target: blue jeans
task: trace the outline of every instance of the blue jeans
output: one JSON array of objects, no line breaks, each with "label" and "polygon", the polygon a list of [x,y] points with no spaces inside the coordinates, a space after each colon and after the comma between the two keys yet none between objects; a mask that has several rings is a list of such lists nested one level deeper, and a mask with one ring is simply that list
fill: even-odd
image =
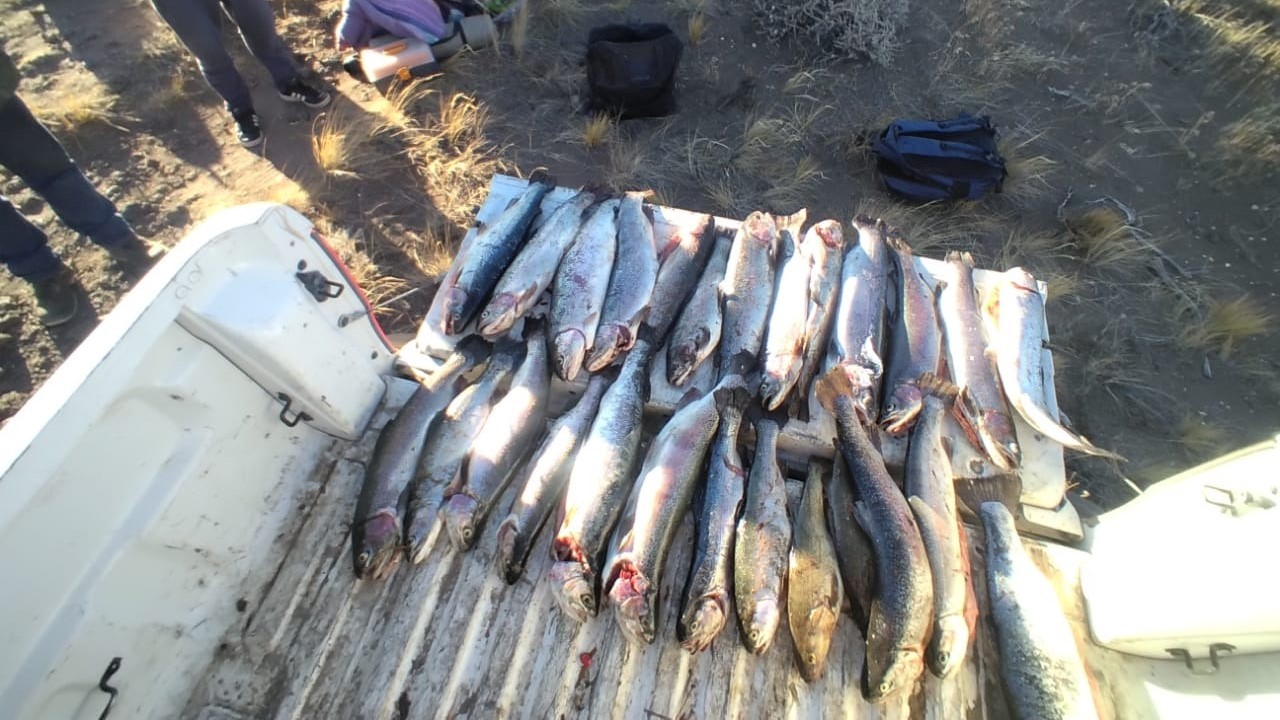
[{"label": "blue jeans", "polygon": [[[20,98],[16,96],[0,105],[0,164],[22,179],[28,187],[43,197],[65,225],[104,247],[116,246],[136,237],[132,229],[118,213],[113,203],[95,190],[58,141],[30,112]],[[47,235],[27,219],[4,197],[0,195],[0,260],[18,277],[34,281],[53,276],[61,270],[62,263],[49,247]]]}]

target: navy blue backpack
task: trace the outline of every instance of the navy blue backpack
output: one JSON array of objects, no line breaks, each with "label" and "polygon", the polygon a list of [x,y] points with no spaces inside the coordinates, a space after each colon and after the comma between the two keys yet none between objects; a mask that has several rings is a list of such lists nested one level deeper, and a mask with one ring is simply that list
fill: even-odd
[{"label": "navy blue backpack", "polygon": [[887,189],[892,193],[911,200],[924,201],[962,199],[979,199],[992,190],[1000,192],[1006,173],[1004,159],[998,154],[995,130],[987,116],[976,117],[963,113],[955,119],[939,121],[921,120],[896,120],[875,139],[872,148],[877,157],[877,168]]}]

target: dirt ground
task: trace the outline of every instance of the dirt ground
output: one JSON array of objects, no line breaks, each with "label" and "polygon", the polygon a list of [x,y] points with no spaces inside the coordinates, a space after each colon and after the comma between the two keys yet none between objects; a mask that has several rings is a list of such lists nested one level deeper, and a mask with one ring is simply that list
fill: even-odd
[{"label": "dirt ground", "polygon": [[[238,147],[218,100],[146,2],[103,0],[90,9],[75,0],[5,0],[0,40],[23,69],[22,95],[141,233],[170,247],[201,220],[231,204],[263,200],[289,203],[316,221],[336,242],[377,303],[422,286],[443,268],[496,170],[525,174],[544,166],[565,186],[598,181],[619,189],[653,188],[662,204],[739,216],[756,207],[783,213],[808,206],[812,220],[868,210],[901,225],[920,253],[970,249],[985,267],[1023,265],[1048,282],[1060,404],[1079,430],[1130,458],[1124,465],[1071,457],[1068,465],[1080,490],[1105,507],[1130,498],[1129,482],[1143,485],[1280,431],[1280,344],[1268,318],[1277,316],[1280,149],[1280,0],[1212,1],[998,0],[912,3],[892,62],[831,61],[814,41],[787,35],[749,0],[590,3],[585,0],[530,0],[528,16],[506,30],[501,46],[448,60],[443,76],[387,99],[343,74],[331,41],[339,0],[272,0],[282,33],[300,60],[340,94],[324,114],[279,102],[265,73],[240,47],[237,62],[253,88],[268,141],[254,152]],[[879,191],[863,139],[894,116],[949,116],[961,111],[989,114],[1000,129],[1011,173],[1005,192],[978,203],[923,208],[896,203]],[[0,311],[0,418],[9,418],[128,289],[97,248],[63,229],[39,198],[5,175],[2,192],[48,231],[58,252],[75,268],[94,312],[54,332],[40,328],[24,285],[5,274]],[[581,112],[585,85],[580,61],[589,27],[622,20],[666,21],[687,41],[679,78],[680,111],[668,119],[593,123]],[[389,302],[378,314],[389,332],[411,332],[426,306],[427,291]]]}]

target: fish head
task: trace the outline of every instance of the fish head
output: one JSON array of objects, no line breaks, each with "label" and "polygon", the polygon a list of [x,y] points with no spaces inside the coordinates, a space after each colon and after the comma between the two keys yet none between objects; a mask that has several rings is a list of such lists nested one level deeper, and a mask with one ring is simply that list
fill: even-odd
[{"label": "fish head", "polygon": [[565,381],[572,381],[578,374],[582,367],[587,349],[587,342],[583,332],[576,329],[568,329],[560,332],[554,337],[552,352],[552,363],[557,375]]},{"label": "fish head", "polygon": [[931,672],[939,678],[946,678],[958,668],[964,659],[969,641],[969,631],[965,619],[958,615],[951,615],[941,619],[936,627],[929,646],[927,661]]},{"label": "fish head", "polygon": [[823,675],[831,641],[839,615],[828,606],[814,607],[809,613],[808,622],[809,632],[803,633],[803,637],[793,637],[802,675],[807,682],[814,682]]},{"label": "fish head", "polygon": [[994,463],[1003,470],[1012,471],[1017,469],[1021,462],[1021,451],[1016,436],[1011,418],[1003,412],[988,412],[983,414],[982,419],[977,428],[981,444]]},{"label": "fish head", "polygon": [[442,306],[442,311],[444,323],[444,332],[449,335],[460,334],[467,321],[466,314],[469,297],[469,293],[461,288],[454,286],[444,289],[444,298]]},{"label": "fish head", "polygon": [[598,330],[593,347],[586,357],[584,364],[589,372],[597,372],[608,366],[616,358],[631,345],[631,335],[628,327],[616,324],[601,326]]},{"label": "fish head", "polygon": [[681,342],[670,346],[670,352],[668,358],[668,379],[673,385],[682,386],[687,382],[695,369],[696,351],[692,344],[688,342]]},{"label": "fish head", "polygon": [[479,513],[479,505],[475,499],[465,494],[454,494],[440,509],[441,518],[452,542],[458,550],[468,550],[473,546],[476,538],[476,520]]},{"label": "fish head", "polygon": [[877,672],[873,669],[872,654],[869,647],[864,668],[864,693],[870,702],[880,702],[911,688],[923,672],[924,662],[920,653],[912,650],[899,649],[890,652],[887,658],[888,662]]},{"label": "fish head", "polygon": [[609,590],[610,603],[614,605],[616,618],[623,632],[632,642],[649,644],[653,642],[655,635],[655,621],[652,603],[656,598],[651,584],[643,574],[631,569],[624,569]]},{"label": "fish head", "polygon": [[812,227],[812,231],[818,236],[826,247],[833,249],[842,249],[844,244],[843,234],[841,225],[838,221],[832,220],[825,220],[816,224]]},{"label": "fish head", "polygon": [[502,334],[511,328],[516,320],[516,312],[517,300],[516,296],[510,293],[503,293],[494,296],[481,312],[477,326],[478,333],[486,337],[492,337]]},{"label": "fish head", "polygon": [[397,565],[400,558],[401,523],[396,511],[384,509],[365,519],[357,530],[356,540],[353,544],[353,555],[355,574],[361,578],[369,577],[378,581],[388,577]]},{"label": "fish head", "polygon": [[881,425],[889,434],[897,436],[903,434],[913,425],[923,406],[923,395],[919,387],[913,383],[900,383],[892,392],[886,403],[884,412],[881,418]]},{"label": "fish head", "polygon": [[510,515],[500,526],[497,533],[497,565],[500,573],[508,584],[514,584],[523,572],[524,566],[522,558],[518,557],[516,549],[517,536],[519,531],[514,515]]},{"label": "fish head", "polygon": [[748,621],[748,625],[745,640],[748,647],[753,653],[758,655],[764,653],[770,646],[781,617],[778,599],[771,594],[766,597],[760,597],[756,599],[755,606]]},{"label": "fish head", "polygon": [[575,560],[557,562],[552,566],[548,576],[554,590],[554,596],[565,613],[578,622],[583,622],[598,613],[598,607],[594,586],[594,579],[584,565]]},{"label": "fish head", "polygon": [[727,615],[726,600],[724,596],[719,594],[709,594],[689,604],[681,618],[679,626],[683,648],[692,653],[701,652],[707,648],[724,627]]}]

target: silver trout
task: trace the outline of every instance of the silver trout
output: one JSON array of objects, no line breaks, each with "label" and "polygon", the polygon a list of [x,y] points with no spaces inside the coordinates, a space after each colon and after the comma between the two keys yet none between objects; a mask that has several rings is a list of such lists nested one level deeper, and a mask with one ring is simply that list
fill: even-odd
[{"label": "silver trout", "polygon": [[[414,499],[417,488],[413,481],[415,468],[422,453],[429,429],[455,395],[459,378],[483,359],[488,350],[488,344],[473,339],[461,342],[455,351],[413,394],[397,414],[380,432],[364,477],[352,527],[353,564],[356,576],[382,579],[390,575],[399,562],[402,525],[415,512]],[[400,510],[402,497],[409,500],[405,515]]]},{"label": "silver trout", "polygon": [[522,575],[534,541],[561,498],[570,473],[573,459],[586,437],[606,389],[612,381],[611,374],[604,373],[591,376],[585,390],[574,406],[551,424],[540,446],[529,461],[522,490],[513,500],[507,516],[500,526],[497,535],[497,560],[499,572],[508,584],[514,584]]},{"label": "silver trout", "polygon": [[920,416],[911,432],[906,466],[904,491],[921,533],[932,576],[934,626],[927,649],[926,662],[931,672],[940,678],[946,678],[959,668],[965,658],[970,638],[967,620],[967,603],[971,592],[962,542],[944,427],[945,420],[957,392],[954,387],[934,377],[924,377],[919,382],[926,394]]},{"label": "silver trout", "polygon": [[924,373],[937,373],[941,356],[941,336],[935,311],[933,291],[918,267],[910,247],[896,233],[891,233],[888,241],[895,259],[899,297],[896,318],[890,333],[890,346],[885,381],[885,397],[880,422],[886,431],[894,435],[900,435],[910,429],[921,409],[922,393],[916,382]]},{"label": "silver trout", "polygon": [[819,381],[818,399],[836,421],[838,450],[845,460],[857,489],[858,500],[854,511],[855,519],[870,539],[876,556],[877,588],[870,612],[863,677],[863,692],[869,701],[878,702],[898,693],[910,691],[924,670],[924,647],[932,620],[933,594],[930,569],[922,540],[906,500],[887,472],[883,460],[870,441],[855,408],[850,380],[842,367],[836,366]]},{"label": "silver trout", "polygon": [[781,615],[792,524],[788,518],[785,479],[777,462],[777,442],[780,431],[777,421],[764,416],[756,422],[756,441],[755,452],[748,479],[742,515],[737,525],[734,546],[734,589],[735,601],[744,644],[754,654],[763,654],[772,643]]},{"label": "silver trout", "polygon": [[789,558],[787,582],[787,608],[789,625],[801,674],[807,682],[814,682],[823,675],[831,642],[839,617],[843,594],[834,545],[826,524],[823,487],[832,470],[817,462],[811,460],[799,511],[793,525],[793,535]]},{"label": "silver trout", "polygon": [[696,531],[695,552],[684,591],[684,600],[677,630],[678,638],[685,650],[695,653],[705,650],[722,630],[729,615],[729,600],[732,556],[737,517],[742,505],[746,478],[746,471],[738,447],[739,434],[749,395],[740,393],[732,396],[721,409],[720,423],[710,454],[705,484],[700,489],[696,510]]},{"label": "silver trout", "polygon": [[1020,450],[1014,430],[1013,421],[998,382],[994,365],[988,355],[984,338],[973,275],[973,260],[969,253],[947,253],[946,269],[938,283],[937,308],[943,336],[946,361],[953,381],[961,389],[955,404],[956,415],[972,439],[999,468],[1008,471],[1017,470],[1021,460]]},{"label": "silver trout", "polygon": [[618,377],[602,397],[597,415],[574,463],[563,499],[560,524],[551,546],[555,562],[548,575],[557,601],[567,615],[580,622],[598,613],[601,563],[611,534],[625,505],[633,483],[633,469],[641,438],[644,405],[648,394],[649,361],[656,350],[647,331],[643,331],[636,345],[625,359]]},{"label": "silver trout", "polygon": [[[783,402],[798,379],[803,363],[805,348],[805,323],[810,301],[810,257],[801,249],[799,223],[783,227],[779,225],[779,259],[777,275],[777,286],[769,314],[763,350],[763,375],[760,388],[760,395],[763,406],[769,410],[776,409]],[[799,220],[803,221],[804,210]]]},{"label": "silver trout", "polygon": [[805,349],[802,367],[796,386],[803,402],[807,403],[811,383],[826,356],[833,318],[835,314],[840,288],[844,255],[844,239],[843,230],[839,221],[828,219],[815,224],[807,232],[801,249],[808,255],[810,268],[809,300],[804,329]]},{"label": "silver trout", "polygon": [[715,247],[704,271],[688,302],[683,308],[667,342],[667,376],[672,385],[679,386],[686,384],[694,372],[716,349],[720,340],[723,320],[720,297],[720,286],[725,274],[730,248],[729,242],[715,242]]},{"label": "silver trout", "polygon": [[842,265],[840,290],[830,351],[835,362],[845,366],[852,382],[855,404],[864,423],[873,423],[879,416],[881,387],[884,371],[883,346],[887,295],[891,268],[890,251],[886,243],[887,228],[882,221],[874,221],[866,215],[857,215],[853,221],[858,240],[847,252]]},{"label": "silver trout", "polygon": [[491,299],[481,312],[477,326],[478,333],[486,337],[492,338],[502,335],[512,328],[515,322],[535,306],[551,284],[561,260],[576,236],[585,215],[598,198],[593,192],[583,190],[555,210],[546,221],[528,240],[502,276],[495,288]]},{"label": "silver trout", "polygon": [[994,346],[1000,379],[1009,402],[1034,430],[1067,448],[1092,455],[1123,461],[1123,457],[1111,451],[1099,448],[1083,437],[1066,428],[1049,411],[1045,397],[1043,355],[1044,340],[1044,300],[1033,277],[1020,266],[1007,271],[988,298],[983,310],[995,331]]},{"label": "silver trout", "polygon": [[[779,251],[779,232],[773,216],[758,211],[752,213],[743,221],[734,237],[721,290],[724,320],[719,348],[720,375],[745,374],[754,369],[758,362],[769,317],[775,282],[775,268]],[[745,363],[749,367],[734,367]]]},{"label": "silver trout", "polygon": [[438,292],[444,293],[443,316],[443,332],[452,335],[460,333],[478,310],[523,244],[526,232],[539,210],[542,199],[554,186],[554,182],[542,174],[530,178],[529,185],[519,198],[501,214],[497,220],[481,229],[473,239],[465,256],[460,259],[461,265],[449,284],[442,286]]},{"label": "silver trout", "polygon": [[477,381],[463,390],[451,401],[441,417],[432,427],[414,473],[412,495],[414,504],[405,538],[405,542],[411,562],[422,563],[430,549],[426,544],[444,489],[455,481],[471,442],[486,420],[498,386],[514,369],[522,349],[519,342],[503,341],[496,345],[488,366]]},{"label": "silver trout", "polygon": [[874,552],[868,537],[858,524],[854,516],[856,497],[853,481],[842,457],[837,453],[826,487],[829,526],[832,532],[839,569],[846,596],[850,599],[851,615],[865,638],[875,587],[876,570]]},{"label": "silver trout", "polygon": [[690,221],[671,230],[670,235],[658,241],[661,264],[652,295],[650,309],[643,324],[652,328],[654,342],[662,344],[702,274],[707,261],[718,242],[714,218],[709,215],[697,215]]},{"label": "silver trout", "polygon": [[745,398],[748,392],[740,379],[730,379],[739,383],[734,386],[722,386],[714,392],[684,403],[666,423],[651,444],[637,482],[632,510],[622,522],[623,534],[613,555],[605,585],[619,628],[632,643],[652,643],[655,637],[659,593],[666,557],[673,539],[704,476],[704,460],[720,421],[719,409],[735,393]]},{"label": "silver trout", "polygon": [[526,347],[524,360],[513,376],[508,391],[494,406],[471,444],[469,456],[458,478],[445,490],[440,515],[451,540],[457,549],[466,550],[472,547],[485,520],[534,442],[545,426],[550,386],[547,347],[543,323],[526,323]]},{"label": "silver trout", "polygon": [[617,210],[620,202],[615,199],[601,202],[585,221],[557,269],[553,285],[550,313],[550,336],[552,364],[557,376],[566,381],[573,381],[582,367],[599,323],[617,250]]},{"label": "silver trout", "polygon": [[610,364],[634,345],[641,321],[647,316],[659,269],[652,219],[644,205],[644,193],[628,192],[619,205],[617,221],[617,252],[599,322],[591,349],[584,364],[589,372],[597,372]]},{"label": "silver trout", "polygon": [[991,502],[982,504],[980,510],[986,537],[986,560],[990,615],[995,625],[1000,658],[1000,673],[1014,716],[1026,720],[1095,719],[1099,717],[1087,671],[1071,628],[1052,586],[1028,555],[1017,532],[1013,516],[1003,504]]}]

